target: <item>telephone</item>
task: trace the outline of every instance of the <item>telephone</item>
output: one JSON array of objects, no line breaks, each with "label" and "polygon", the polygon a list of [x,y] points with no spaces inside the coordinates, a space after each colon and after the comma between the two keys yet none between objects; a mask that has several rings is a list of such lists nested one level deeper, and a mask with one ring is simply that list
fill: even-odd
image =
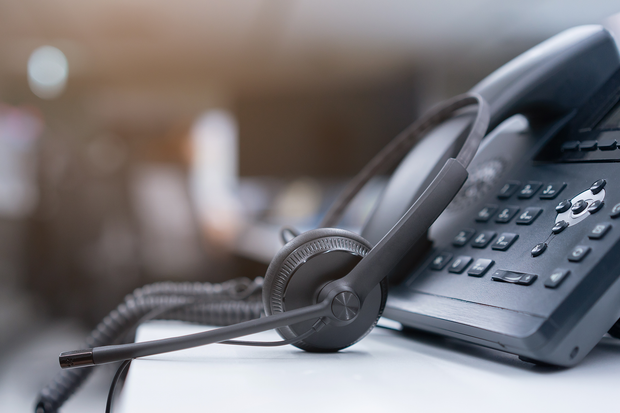
[{"label": "telephone", "polygon": [[[491,110],[490,132],[485,139],[468,169],[470,176],[458,194],[429,230],[427,248],[419,246],[407,256],[410,263],[393,273],[384,316],[413,327],[519,355],[523,360],[569,367],[581,361],[620,317],[620,101],[620,66],[617,46],[609,32],[599,26],[582,26],[559,34],[513,60],[480,82],[472,91],[486,98]],[[410,153],[394,173],[378,205],[361,234],[372,243],[377,242],[409,206],[429,180],[417,171],[453,155],[453,143],[461,138],[470,121],[466,114],[438,126]],[[415,260],[417,269],[408,269]]]}]

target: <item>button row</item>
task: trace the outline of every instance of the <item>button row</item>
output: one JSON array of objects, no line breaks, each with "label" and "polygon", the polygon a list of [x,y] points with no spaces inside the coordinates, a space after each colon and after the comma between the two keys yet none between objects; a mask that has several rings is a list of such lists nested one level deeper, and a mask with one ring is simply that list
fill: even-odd
[{"label": "button row", "polygon": [[[494,265],[494,261],[489,259],[481,258],[476,260],[473,266],[467,272],[469,276],[481,277]],[[474,258],[467,256],[457,256],[448,267],[448,272],[456,274],[461,274],[472,262]],[[452,258],[452,254],[443,251],[434,258],[429,267],[431,270],[440,271],[449,263]]]},{"label": "button row", "polygon": [[543,189],[540,195],[540,199],[553,199],[566,187],[566,183],[553,183],[543,184],[542,182],[534,181],[530,181],[522,186],[520,181],[509,181],[502,186],[497,196],[500,199],[508,199],[518,191],[518,199],[531,199],[542,187]]},{"label": "button row", "polygon": [[[518,235],[513,233],[502,233],[492,245],[492,250],[505,251],[518,239]],[[495,237],[496,233],[492,231],[483,231],[476,236],[471,243],[472,247],[481,249],[486,248]],[[472,238],[476,232],[474,229],[463,229],[454,237],[452,244],[457,247],[465,246]]]},{"label": "button row", "polygon": [[568,141],[564,143],[561,147],[561,152],[589,151],[602,150],[602,151],[615,150],[618,146],[616,139],[612,138],[607,139],[594,140],[576,141]]},{"label": "button row", "polygon": [[[516,223],[520,225],[529,225],[543,212],[543,208],[533,207],[528,207],[519,216]],[[508,206],[503,208],[502,208],[495,218],[495,222],[500,223],[509,223],[513,217],[517,215],[520,210],[520,208],[516,206]],[[497,205],[491,204],[486,204],[477,214],[475,220],[478,222],[487,222],[496,213],[499,208]]]},{"label": "button row", "polygon": [[[534,283],[538,276],[534,274],[523,273],[503,270],[496,270],[491,277],[492,280],[502,282],[528,286]],[[479,257],[467,272],[468,276],[481,277],[496,263],[493,260]],[[557,268],[543,284],[548,288],[557,288],[570,274],[569,270]],[[448,272],[461,275],[472,262],[474,258],[467,256],[458,256],[448,268]],[[446,252],[442,252],[435,257],[430,266],[430,270],[440,271],[445,267],[452,258],[452,254]]]}]

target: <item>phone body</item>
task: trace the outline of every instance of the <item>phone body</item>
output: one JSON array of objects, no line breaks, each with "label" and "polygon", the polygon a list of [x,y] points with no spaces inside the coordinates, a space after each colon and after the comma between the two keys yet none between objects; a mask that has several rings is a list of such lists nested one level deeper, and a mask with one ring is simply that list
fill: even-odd
[{"label": "phone body", "polygon": [[[583,26],[563,33],[530,50],[490,75],[472,90],[488,99],[491,109],[491,130],[468,169],[469,177],[460,192],[428,231],[428,241],[416,243],[400,267],[390,275],[391,285],[384,316],[409,326],[519,355],[525,360],[570,367],[583,359],[620,317],[620,140],[620,61],[617,45],[610,33],[599,26]],[[455,143],[463,138],[472,116],[465,112],[433,130],[398,166],[361,235],[376,243],[405,211],[432,177],[432,165],[453,156]]]}]

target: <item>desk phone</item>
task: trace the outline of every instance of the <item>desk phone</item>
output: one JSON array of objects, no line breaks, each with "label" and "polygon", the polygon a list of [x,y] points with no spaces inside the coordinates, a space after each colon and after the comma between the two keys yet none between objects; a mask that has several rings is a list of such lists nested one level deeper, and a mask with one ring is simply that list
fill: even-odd
[{"label": "desk phone", "polygon": [[[497,125],[485,139],[468,169],[469,178],[452,202],[429,230],[425,248],[419,243],[393,277],[384,315],[405,325],[456,338],[519,355],[524,360],[570,367],[580,361],[620,317],[620,106],[620,76],[617,47],[611,35],[600,27],[581,27],[545,42],[501,68],[473,89],[488,100],[492,109],[491,124]],[[435,129],[420,146],[426,153],[412,151],[394,174],[380,203],[362,235],[374,242],[415,196],[425,177],[419,177],[420,165],[426,164],[432,144],[441,149],[438,156],[449,156],[452,142],[458,138],[469,122],[466,114]]]}]

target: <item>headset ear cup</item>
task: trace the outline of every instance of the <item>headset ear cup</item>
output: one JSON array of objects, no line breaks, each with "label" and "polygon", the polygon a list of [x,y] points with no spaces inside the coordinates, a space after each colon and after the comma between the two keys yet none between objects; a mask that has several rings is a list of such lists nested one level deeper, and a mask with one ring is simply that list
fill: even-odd
[{"label": "headset ear cup", "polygon": [[[369,242],[355,233],[335,228],[321,228],[306,232],[294,238],[281,249],[272,261],[266,273],[263,288],[263,303],[267,315],[315,304],[319,292],[326,284],[347,274],[372,248]],[[354,322],[344,327],[326,326],[321,331],[294,345],[307,351],[318,352],[332,352],[348,347],[361,339],[372,330],[383,311],[387,297],[387,282],[385,278],[371,293],[364,302],[357,318]],[[277,329],[279,333],[284,339],[290,339],[302,334],[311,328],[315,320]]]}]

